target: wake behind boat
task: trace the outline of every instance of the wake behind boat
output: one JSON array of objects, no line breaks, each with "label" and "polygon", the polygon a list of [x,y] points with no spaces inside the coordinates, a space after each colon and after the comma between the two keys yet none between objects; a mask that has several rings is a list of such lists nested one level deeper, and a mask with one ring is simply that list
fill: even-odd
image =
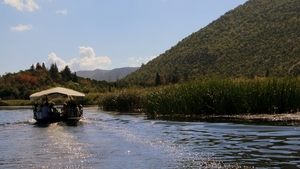
[{"label": "wake behind boat", "polygon": [[[30,100],[33,101],[33,115],[34,119],[38,122],[43,122],[48,123],[64,121],[65,122],[77,122],[81,119],[83,118],[83,108],[81,104],[76,103],[75,99],[76,100],[81,99],[86,95],[84,94],[74,90],[61,87],[56,87],[50,89],[41,91],[30,95]],[[49,100],[55,98],[66,98],[67,100],[63,105],[60,112],[56,107],[54,102],[50,102]]]}]

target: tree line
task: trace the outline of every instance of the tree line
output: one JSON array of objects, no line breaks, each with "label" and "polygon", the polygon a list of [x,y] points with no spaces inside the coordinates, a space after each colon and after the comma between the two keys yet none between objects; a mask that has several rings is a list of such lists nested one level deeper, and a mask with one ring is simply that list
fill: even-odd
[{"label": "tree line", "polygon": [[7,99],[28,99],[31,94],[38,91],[47,89],[52,87],[61,86],[73,89],[84,93],[97,92],[103,92],[107,91],[112,84],[106,81],[100,81],[94,80],[87,78],[77,77],[76,72],[72,72],[68,66],[64,66],[66,67],[60,71],[59,71],[56,63],[51,63],[50,68],[46,68],[43,62],[41,65],[39,62],[31,65],[29,69],[25,70],[21,70],[17,73],[7,73],[4,75],[0,76],[0,98],[4,100]]}]

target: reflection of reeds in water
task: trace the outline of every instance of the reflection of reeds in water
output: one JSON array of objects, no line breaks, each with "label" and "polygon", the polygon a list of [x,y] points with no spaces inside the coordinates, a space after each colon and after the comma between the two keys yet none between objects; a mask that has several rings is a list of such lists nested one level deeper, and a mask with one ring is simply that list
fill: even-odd
[{"label": "reflection of reeds in water", "polygon": [[178,84],[145,89],[130,89],[104,94],[99,101],[99,105],[105,110],[112,110],[127,111],[142,108],[149,116],[164,115],[177,115],[181,116],[208,115],[224,115],[250,113],[256,114],[269,113],[283,113],[298,110],[300,103],[300,81],[296,78],[280,78],[258,79],[249,80],[239,79],[223,79],[213,78],[211,79],[205,79]]}]

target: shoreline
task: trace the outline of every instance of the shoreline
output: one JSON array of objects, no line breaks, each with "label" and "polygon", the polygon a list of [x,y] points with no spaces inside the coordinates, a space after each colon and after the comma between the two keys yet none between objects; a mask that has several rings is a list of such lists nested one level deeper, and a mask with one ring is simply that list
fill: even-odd
[{"label": "shoreline", "polygon": [[197,122],[221,122],[240,123],[244,124],[261,125],[266,125],[287,126],[300,126],[300,111],[295,113],[271,114],[251,114],[229,115],[215,115],[187,116],[164,116],[158,116],[153,119],[172,120],[176,121]]},{"label": "shoreline", "polygon": [[[229,115],[185,115],[187,116],[179,115],[157,115],[154,117],[148,117],[149,119],[166,120],[176,121],[193,122],[208,122],[215,123],[219,122],[234,123],[258,125],[266,125],[287,126],[300,126],[300,112],[297,112],[293,113],[288,113],[266,114],[253,114],[249,113],[245,114]],[[17,108],[19,109],[32,107],[30,105],[10,106],[12,105],[6,106],[0,106],[0,109],[7,108]],[[138,111],[132,111],[135,112],[142,113],[144,112],[140,110]],[[86,107],[92,106],[96,106],[94,105],[86,105]]]},{"label": "shoreline", "polygon": [[231,115],[221,115],[213,117],[214,118],[231,122],[243,122],[247,124],[251,124],[268,125],[287,126],[300,126],[300,112],[296,112],[298,113],[294,113],[274,114],[251,114]]}]

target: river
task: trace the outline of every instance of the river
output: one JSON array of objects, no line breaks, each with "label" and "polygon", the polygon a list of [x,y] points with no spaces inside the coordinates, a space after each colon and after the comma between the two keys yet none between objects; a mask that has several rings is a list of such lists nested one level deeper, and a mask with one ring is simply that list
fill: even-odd
[{"label": "river", "polygon": [[280,126],[252,125],[228,123],[183,122],[156,120],[149,120],[145,116],[136,114],[121,114],[117,112],[106,112],[94,107],[84,107],[84,118],[76,125],[68,125],[64,123],[42,124],[36,124],[30,107],[0,107],[0,168],[99,168],[108,169],[131,168],[145,169],[178,168],[300,168],[300,128],[291,126]]}]

